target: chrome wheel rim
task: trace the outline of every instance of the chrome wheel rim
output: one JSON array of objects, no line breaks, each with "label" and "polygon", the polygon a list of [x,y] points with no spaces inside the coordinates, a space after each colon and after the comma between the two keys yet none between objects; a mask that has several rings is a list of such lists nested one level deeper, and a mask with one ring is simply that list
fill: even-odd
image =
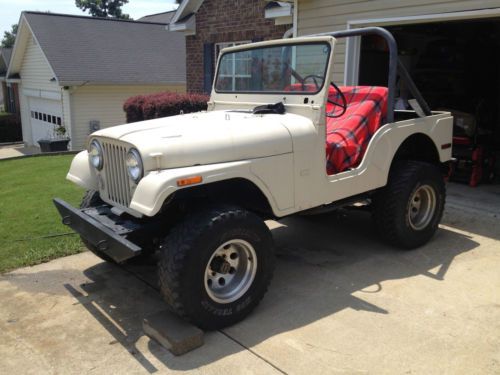
[{"label": "chrome wheel rim", "polygon": [[436,208],[436,194],[433,188],[428,185],[420,185],[413,193],[410,198],[408,209],[408,217],[409,225],[415,230],[421,230],[427,227],[434,215]]},{"label": "chrome wheel rim", "polygon": [[204,281],[206,291],[210,298],[218,303],[225,304],[230,303],[238,299],[245,294],[252,284],[255,278],[257,267],[257,258],[255,250],[251,244],[246,241],[239,239],[234,239],[224,243],[215,250],[210,259],[206,267]]}]

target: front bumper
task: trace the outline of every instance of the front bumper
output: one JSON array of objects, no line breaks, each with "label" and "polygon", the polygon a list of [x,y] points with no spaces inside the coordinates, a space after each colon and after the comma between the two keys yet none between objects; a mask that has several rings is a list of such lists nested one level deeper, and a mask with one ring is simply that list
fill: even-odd
[{"label": "front bumper", "polygon": [[110,208],[105,206],[86,209],[77,209],[60,199],[56,198],[53,201],[61,216],[63,224],[67,225],[97,248],[99,250],[117,262],[121,262],[139,255],[142,251],[141,247],[129,241],[126,237],[140,229],[138,225],[131,221],[122,220],[117,216],[110,213]]}]

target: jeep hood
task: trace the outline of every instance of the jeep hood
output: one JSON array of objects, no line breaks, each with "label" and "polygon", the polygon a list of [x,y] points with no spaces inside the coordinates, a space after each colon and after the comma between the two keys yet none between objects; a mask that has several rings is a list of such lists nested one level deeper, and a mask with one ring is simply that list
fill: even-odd
[{"label": "jeep hood", "polygon": [[122,141],[130,144],[137,148],[141,154],[146,170],[191,166],[257,158],[283,154],[292,152],[292,140],[289,132],[285,125],[287,116],[297,117],[297,115],[289,114],[279,115],[275,114],[257,115],[242,111],[212,111],[181,115],[129,124],[104,129],[92,134],[92,137],[104,137]]}]

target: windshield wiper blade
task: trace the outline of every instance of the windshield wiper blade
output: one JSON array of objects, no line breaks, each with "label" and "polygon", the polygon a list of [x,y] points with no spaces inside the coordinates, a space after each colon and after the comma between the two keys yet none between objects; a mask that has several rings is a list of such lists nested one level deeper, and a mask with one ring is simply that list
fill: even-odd
[{"label": "windshield wiper blade", "polygon": [[274,104],[269,104],[258,106],[253,109],[253,114],[284,114],[285,112],[285,107],[283,103],[279,102]]}]

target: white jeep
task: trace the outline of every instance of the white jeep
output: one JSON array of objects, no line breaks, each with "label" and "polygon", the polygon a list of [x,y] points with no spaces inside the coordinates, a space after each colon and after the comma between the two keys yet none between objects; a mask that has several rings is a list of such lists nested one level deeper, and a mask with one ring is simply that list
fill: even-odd
[{"label": "white jeep", "polygon": [[[279,219],[292,214],[316,214],[359,202],[369,203],[378,232],[391,244],[406,249],[417,247],[427,242],[436,231],[443,212],[445,198],[444,169],[451,158],[452,118],[449,113],[431,112],[403,66],[398,63],[397,46],[391,34],[381,28],[366,28],[305,37],[256,43],[224,49],[221,53],[207,111],[117,126],[90,134],[87,150],[76,155],[66,178],[88,190],[79,210],[58,199],[54,201],[65,223],[73,228],[91,251],[107,261],[122,262],[142,254],[158,252],[159,283],[162,295],[174,312],[205,329],[217,329],[240,321],[258,304],[267,290],[274,268],[273,239],[264,219]],[[337,38],[374,34],[386,39],[390,54],[388,87],[337,87],[333,82],[333,55]],[[397,73],[416,100],[411,101],[413,110],[395,110]]]}]

